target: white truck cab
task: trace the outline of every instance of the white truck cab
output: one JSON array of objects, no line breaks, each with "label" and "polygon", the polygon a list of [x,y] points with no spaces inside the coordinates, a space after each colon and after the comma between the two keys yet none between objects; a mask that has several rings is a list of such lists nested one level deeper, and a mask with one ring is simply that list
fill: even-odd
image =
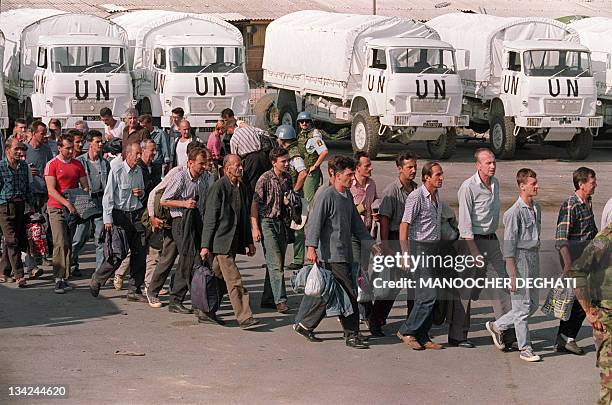
[{"label": "white truck cab", "polygon": [[456,127],[468,125],[468,117],[462,114],[462,85],[456,69],[455,51],[449,43],[441,41],[437,32],[418,21],[393,17],[342,14],[317,11],[300,11],[283,16],[273,22],[267,27],[263,66],[266,86],[278,89],[276,104],[282,123],[295,125],[296,114],[304,109],[320,122],[350,127],[353,151],[366,151],[372,159],[376,156],[383,141],[402,142],[425,141],[430,155],[437,160],[450,157],[455,149]]},{"label": "white truck cab", "polygon": [[39,37],[36,58],[36,69],[34,75],[34,92],[30,97],[31,111],[26,111],[26,116],[38,117],[45,122],[52,118],[59,118],[63,128],[73,128],[77,120],[86,120],[90,128],[103,128],[104,124],[99,119],[99,113],[102,108],[106,107],[120,114],[132,105],[131,84],[127,62],[127,50],[123,41],[119,39],[97,35],[73,34]]},{"label": "white truck cab", "polygon": [[2,13],[0,25],[5,33],[10,32],[4,53],[5,61],[3,68],[6,79],[6,90],[13,116],[23,116],[29,123],[34,119],[40,119],[47,123],[51,118],[59,118],[63,128],[73,128],[77,121],[86,120],[90,128],[104,128],[99,118],[100,108],[109,107],[117,116],[133,105],[132,89],[127,58],[127,35],[123,29],[113,22],[92,15],[67,13],[63,11],[50,9],[16,9]]},{"label": "white truck cab", "polygon": [[173,108],[181,107],[192,126],[205,131],[212,131],[224,108],[231,108],[238,119],[252,122],[249,85],[246,73],[243,39],[239,29],[216,17],[209,15],[172,12],[161,10],[142,10],[129,12],[112,20],[126,29],[129,37],[134,94],[139,112],[151,114],[156,125],[170,127]]},{"label": "white truck cab", "polygon": [[570,158],[578,160],[588,157],[592,147],[592,142],[603,122],[602,117],[596,115],[597,96],[595,82],[591,70],[590,51],[580,43],[576,32],[561,22],[544,18],[508,18],[485,15],[451,13],[439,16],[429,21],[429,25],[438,31],[442,39],[451,43],[462,57],[458,57],[458,71],[462,79],[464,94],[464,112],[470,115],[470,128],[479,133],[489,132],[491,148],[498,158],[509,159],[513,157],[517,148],[528,142],[554,142],[564,146]]}]

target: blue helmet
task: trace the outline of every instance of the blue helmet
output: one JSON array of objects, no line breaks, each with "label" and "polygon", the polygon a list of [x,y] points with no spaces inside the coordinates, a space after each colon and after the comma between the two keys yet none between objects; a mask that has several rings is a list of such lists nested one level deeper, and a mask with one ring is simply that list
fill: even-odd
[{"label": "blue helmet", "polygon": [[275,133],[276,137],[280,140],[289,140],[296,139],[297,137],[295,129],[290,125],[280,125],[277,129]]},{"label": "blue helmet", "polygon": [[310,113],[311,112],[303,111],[298,114],[297,119],[298,123],[300,121],[312,121],[312,117]]}]

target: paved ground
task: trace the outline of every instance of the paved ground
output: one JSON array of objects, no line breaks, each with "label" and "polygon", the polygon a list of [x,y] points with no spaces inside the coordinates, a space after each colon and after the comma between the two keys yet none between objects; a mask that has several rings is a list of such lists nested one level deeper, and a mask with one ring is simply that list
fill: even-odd
[{"label": "paved ground", "polygon": [[[106,288],[96,300],[89,295],[86,278],[75,281],[78,289],[62,296],[53,294],[50,274],[21,291],[10,285],[0,285],[0,384],[66,384],[70,388],[67,400],[29,400],[33,403],[105,404],[303,403],[314,404],[343,403],[436,404],[440,403],[481,404],[489,403],[522,404],[595,403],[598,389],[594,350],[590,327],[584,326],[578,343],[587,349],[587,356],[558,355],[551,349],[557,324],[538,312],[533,319],[535,350],[543,355],[542,363],[528,364],[519,360],[517,353],[502,353],[493,348],[483,324],[492,318],[492,311],[487,302],[477,302],[473,311],[470,337],[478,346],[474,349],[449,348],[442,351],[413,352],[394,337],[373,340],[371,350],[363,351],[345,348],[337,319],[325,319],[320,328],[324,343],[308,343],[291,330],[293,315],[280,315],[258,307],[262,286],[262,257],[259,251],[255,259],[241,258],[239,262],[257,316],[265,325],[257,331],[241,331],[233,320],[226,327],[197,325],[192,316],[171,314],[164,309],[153,309],[143,304],[127,303],[122,292]],[[544,207],[544,234],[552,237],[558,207],[562,199],[572,191],[571,172],[578,164],[546,157],[563,155],[563,150],[550,147],[532,147],[519,153],[523,160],[501,163],[498,170],[504,210],[516,199],[514,175],[518,168],[528,166],[537,170],[541,186],[540,200]],[[470,157],[477,144],[461,145],[452,161],[443,164],[446,177],[442,197],[456,208],[456,192],[460,183],[474,172]],[[597,222],[605,203],[612,193],[612,148],[605,144],[598,147],[584,164],[598,171],[599,186],[594,202]],[[392,156],[405,147],[388,144],[375,165],[374,177],[381,189],[396,176]],[[405,310],[405,301],[399,299],[385,331],[393,337]],[[91,269],[94,257],[89,245],[81,258],[82,267]],[[436,342],[446,343],[445,327],[433,329]],[[333,152],[350,153],[346,142],[332,144]],[[141,357],[114,355],[117,350],[144,353]],[[232,320],[231,309],[226,300],[221,315]],[[289,304],[296,309],[300,296],[290,295]],[[3,385],[0,403],[11,403]],[[416,150],[425,157],[425,148],[417,145]]]}]

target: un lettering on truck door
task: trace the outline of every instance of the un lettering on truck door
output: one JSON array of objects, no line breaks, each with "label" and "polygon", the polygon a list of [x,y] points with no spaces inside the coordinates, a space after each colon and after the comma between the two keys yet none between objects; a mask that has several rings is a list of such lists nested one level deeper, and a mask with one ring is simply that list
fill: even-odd
[{"label": "un lettering on truck door", "polygon": [[519,81],[519,77],[515,76],[508,75],[504,75],[503,80],[503,92],[507,94],[517,95]]},{"label": "un lettering on truck door", "polygon": [[156,94],[160,94],[164,93],[165,78],[165,74],[156,71],[154,74],[153,87],[154,91]]}]

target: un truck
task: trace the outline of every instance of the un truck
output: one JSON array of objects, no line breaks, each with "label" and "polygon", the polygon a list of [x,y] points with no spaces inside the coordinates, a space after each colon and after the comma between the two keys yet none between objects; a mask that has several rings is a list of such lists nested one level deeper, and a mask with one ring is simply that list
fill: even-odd
[{"label": "un truck", "polygon": [[129,60],[132,67],[134,94],[139,112],[152,114],[156,124],[165,127],[171,126],[171,110],[177,107],[183,108],[191,126],[210,130],[214,127],[223,109],[231,108],[239,119],[252,123],[249,86],[244,64],[245,60],[242,34],[236,27],[214,16],[154,10],[143,10],[129,12],[112,20],[125,28],[129,36],[130,46]]},{"label": "un truck", "polygon": [[582,44],[588,47],[591,52],[592,66],[593,74],[596,82],[598,97],[597,114],[603,116],[604,130],[609,131],[612,127],[612,45],[611,41],[612,37],[612,18],[600,17],[593,17],[575,21],[569,24],[570,27],[578,32]]},{"label": "un truck", "polygon": [[119,116],[132,105],[131,81],[127,63],[127,33],[116,24],[93,15],[68,13],[51,9],[29,9],[23,8],[4,12],[0,21],[0,27],[6,36],[3,71],[6,79],[5,86],[12,117],[23,116],[29,123],[34,119],[41,119],[46,122],[53,117],[59,119],[64,128],[73,128],[76,121],[86,120],[90,128],[103,128],[99,116],[100,108],[108,107]]},{"label": "un truck", "polygon": [[434,30],[417,21],[392,17],[342,14],[317,11],[301,11],[286,15],[272,22],[267,28],[263,62],[265,86],[279,90],[276,102],[282,124],[295,125],[297,113],[302,110],[309,111],[315,119],[324,123],[351,127],[352,146],[355,151],[365,151],[373,158],[377,155],[381,142],[386,140],[399,142],[426,141],[429,152],[434,159],[449,158],[455,150],[456,128],[468,124],[467,116],[461,116],[462,92],[460,79],[456,72],[454,48],[441,40]]},{"label": "un truck", "polygon": [[[9,126],[8,106],[4,90],[4,80],[3,75],[4,74],[0,73],[0,130],[5,131]],[[0,66],[3,66],[4,46],[5,40],[4,35],[2,31],[0,31]]]},{"label": "un truck", "polygon": [[464,110],[470,117],[470,128],[479,134],[488,131],[492,150],[499,158],[510,159],[515,155],[516,147],[529,142],[553,142],[565,145],[569,157],[576,160],[585,159],[591,151],[593,139],[602,125],[602,117],[596,115],[597,91],[591,69],[590,51],[580,43],[576,31],[561,22],[543,18],[505,18],[486,15],[451,13],[434,18],[426,23],[440,34],[441,38],[454,46],[458,54],[459,74],[462,80],[465,99]]}]

